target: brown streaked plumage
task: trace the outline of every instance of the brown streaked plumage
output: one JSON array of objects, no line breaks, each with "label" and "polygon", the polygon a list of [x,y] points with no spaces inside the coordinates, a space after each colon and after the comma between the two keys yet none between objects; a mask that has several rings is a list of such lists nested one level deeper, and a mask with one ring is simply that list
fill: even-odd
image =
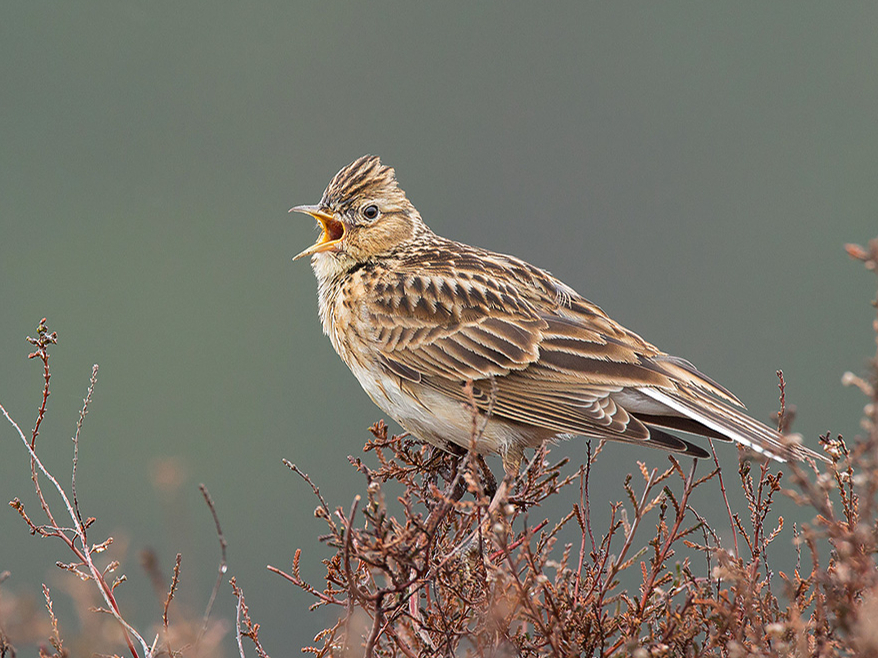
[{"label": "brown streaked plumage", "polygon": [[684,360],[668,355],[612,320],[599,308],[547,272],[516,258],[448,240],[432,233],[398,185],[393,171],[374,156],[363,156],[337,173],[328,185],[319,204],[292,208],[316,218],[324,230],[316,243],[295,257],[310,256],[317,279],[320,317],[334,347],[375,403],[416,437],[441,447],[470,447],[473,424],[469,400],[474,397],[484,429],[477,437],[475,447],[481,453],[500,453],[508,470],[517,471],[524,450],[549,440],[575,435],[636,443],[706,458],[707,451],[664,430],[672,430],[737,442],[779,460],[824,457],[800,445],[786,441],[776,431],[746,415],[739,399]]}]

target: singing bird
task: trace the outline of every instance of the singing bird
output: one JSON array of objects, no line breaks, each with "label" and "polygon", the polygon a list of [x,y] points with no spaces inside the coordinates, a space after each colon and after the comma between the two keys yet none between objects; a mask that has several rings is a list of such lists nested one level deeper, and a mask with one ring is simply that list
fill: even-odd
[{"label": "singing bird", "polygon": [[507,473],[517,473],[525,450],[549,441],[576,436],[633,443],[704,458],[710,453],[670,431],[733,441],[778,460],[824,457],[747,415],[738,398],[683,359],[667,354],[611,319],[606,313],[551,274],[520,259],[442,238],[431,231],[397,183],[395,171],[368,154],[340,170],[329,182],[319,203],[290,209],[313,216],[322,230],[317,242],[293,258],[309,256],[318,284],[319,319],[333,346],[376,405],[417,438],[447,450],[457,447],[501,455]]}]

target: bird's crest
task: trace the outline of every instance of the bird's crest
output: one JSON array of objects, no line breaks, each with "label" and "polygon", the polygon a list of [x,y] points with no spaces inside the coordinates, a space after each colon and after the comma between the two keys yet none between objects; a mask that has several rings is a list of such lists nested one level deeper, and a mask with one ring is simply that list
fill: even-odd
[{"label": "bird's crest", "polygon": [[382,164],[378,156],[364,155],[340,170],[330,181],[323,194],[321,205],[342,212],[365,197],[380,197],[388,201],[400,203],[405,199],[405,195],[398,185],[394,169]]}]

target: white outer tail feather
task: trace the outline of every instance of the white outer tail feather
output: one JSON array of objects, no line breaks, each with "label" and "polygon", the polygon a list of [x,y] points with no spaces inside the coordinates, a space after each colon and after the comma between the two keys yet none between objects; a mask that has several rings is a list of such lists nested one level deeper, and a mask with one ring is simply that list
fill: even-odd
[{"label": "white outer tail feather", "polygon": [[[728,426],[718,423],[706,416],[698,413],[689,406],[684,404],[658,389],[645,387],[637,390],[686,417],[690,418],[742,445],[782,463],[788,461],[771,450],[755,443],[741,434],[736,432]],[[783,449],[782,445],[778,443],[778,448]]]}]

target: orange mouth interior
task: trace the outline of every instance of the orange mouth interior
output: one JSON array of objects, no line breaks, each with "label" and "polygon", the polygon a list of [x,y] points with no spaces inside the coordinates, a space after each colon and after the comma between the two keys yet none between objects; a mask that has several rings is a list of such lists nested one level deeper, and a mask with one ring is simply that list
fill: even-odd
[{"label": "orange mouth interior", "polygon": [[300,212],[309,215],[318,222],[322,229],[322,233],[317,242],[294,257],[293,260],[323,252],[333,250],[343,238],[345,233],[345,223],[335,218],[334,213],[318,206],[295,206],[290,212]]},{"label": "orange mouth interior", "polygon": [[321,243],[325,244],[327,243],[340,241],[344,235],[344,224],[334,218],[318,216],[317,218],[321,223],[323,231],[321,238]]}]

